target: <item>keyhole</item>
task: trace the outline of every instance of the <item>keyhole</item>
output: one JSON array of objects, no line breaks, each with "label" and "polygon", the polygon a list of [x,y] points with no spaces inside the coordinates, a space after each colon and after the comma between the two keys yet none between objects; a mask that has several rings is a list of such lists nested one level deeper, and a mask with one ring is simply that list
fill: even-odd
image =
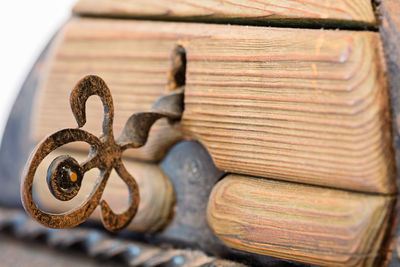
[{"label": "keyhole", "polygon": [[178,45],[173,49],[171,57],[171,65],[170,69],[168,73],[168,83],[166,87],[166,91],[169,92],[185,85],[186,79],[186,51],[184,47],[180,45]]}]

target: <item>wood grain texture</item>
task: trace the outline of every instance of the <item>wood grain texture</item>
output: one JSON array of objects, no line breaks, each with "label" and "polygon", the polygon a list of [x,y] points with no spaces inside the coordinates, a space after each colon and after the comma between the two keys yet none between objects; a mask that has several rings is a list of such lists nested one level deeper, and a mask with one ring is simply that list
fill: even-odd
[{"label": "wood grain texture", "polygon": [[268,22],[275,21],[279,22],[287,20],[298,20],[300,25],[305,20],[326,20],[359,22],[369,25],[374,25],[376,22],[371,3],[369,0],[327,0],[323,1],[315,0],[308,1],[298,0],[279,0],[271,1],[263,0],[259,1],[255,0],[204,0],[200,1],[192,0],[127,0],[123,1],[107,0],[80,0],[74,8],[74,12],[80,14],[88,14],[106,16],[159,18],[168,19],[180,19],[201,21],[252,22]]},{"label": "wood grain texture", "polygon": [[343,32],[231,27],[222,31],[221,27],[209,28],[207,38],[192,38],[186,46],[188,62],[185,97],[185,110],[182,121],[183,128],[187,135],[199,140],[205,145],[211,154],[217,167],[228,172],[252,175],[361,191],[391,193],[396,191],[391,138],[389,107],[379,36],[369,32]]},{"label": "wood grain texture", "polygon": [[[37,95],[33,126],[33,140],[39,141],[49,134],[66,127],[77,127],[70,108],[69,99],[70,92],[78,80],[88,74],[96,74],[105,80],[111,91],[114,103],[114,132],[119,135],[130,115],[136,112],[149,111],[154,101],[165,92],[169,77],[171,51],[176,43],[172,40],[160,43],[138,36],[133,36],[133,40],[129,40],[122,36],[115,38],[111,36],[120,31],[107,21],[86,20],[91,26],[80,31],[80,20],[72,20],[59,35],[53,46],[52,53],[49,60],[48,72],[43,83],[43,89]],[[149,161],[160,161],[172,145],[182,139],[177,125],[173,126],[165,119],[160,119],[153,126],[146,145],[138,149],[128,150],[125,154],[134,158]],[[96,135],[100,135],[103,109],[98,97],[91,97],[87,102],[86,108],[87,123],[84,128]],[[82,143],[76,143],[75,148],[79,150],[85,149]],[[87,36],[79,36],[79,32]],[[95,35],[90,34],[93,29]]]},{"label": "wood grain texture", "polygon": [[[153,100],[161,94],[167,82],[166,74],[171,50],[180,43],[187,51],[187,62],[185,96],[185,109],[182,120],[182,130],[187,138],[199,140],[207,147],[219,169],[230,172],[368,192],[396,193],[390,124],[390,114],[382,61],[379,34],[371,32],[285,29],[238,26],[75,18],[66,25],[54,53],[46,85],[43,90],[37,123],[37,136],[41,137],[58,129],[74,125],[68,106],[68,94],[72,85],[84,74],[95,73],[103,77],[110,87],[114,97],[117,133],[132,112],[149,108]],[[179,130],[164,124],[151,130],[148,146],[155,153],[133,154],[138,158],[154,159],[157,149],[163,150],[179,137]],[[95,132],[95,121],[100,126],[100,116],[94,112],[96,105],[88,104],[89,129]]]},{"label": "wood grain texture", "polygon": [[[175,194],[171,183],[160,167],[156,164],[147,163],[130,160],[125,160],[124,162],[127,169],[133,176],[139,185],[140,198],[140,202],[138,210],[133,220],[127,228],[134,231],[145,232],[154,232],[166,227],[172,217],[175,201]],[[69,155],[82,162],[88,154],[70,151],[63,149],[58,149],[45,158],[38,170],[34,182],[34,192],[40,208],[52,212],[60,213],[68,211],[77,207],[84,201],[95,185],[99,172],[91,171],[86,174],[80,191],[74,199],[64,202],[56,199],[51,195],[46,182],[46,177],[47,169],[53,159],[58,156],[63,155]],[[113,171],[110,177],[106,188],[104,192],[103,199],[107,200],[113,210],[117,213],[122,213],[128,208],[129,191],[125,184],[119,177],[117,173]],[[101,212],[99,208],[97,208],[90,219],[100,222]]]},{"label": "wood grain texture", "polygon": [[380,247],[386,228],[389,216],[393,203],[393,199],[389,197],[342,191],[292,183],[260,179],[236,175],[228,175],[215,186],[210,197],[207,210],[207,216],[209,224],[219,238],[227,245],[236,249],[323,266],[370,266],[376,263],[374,258],[381,254]]}]

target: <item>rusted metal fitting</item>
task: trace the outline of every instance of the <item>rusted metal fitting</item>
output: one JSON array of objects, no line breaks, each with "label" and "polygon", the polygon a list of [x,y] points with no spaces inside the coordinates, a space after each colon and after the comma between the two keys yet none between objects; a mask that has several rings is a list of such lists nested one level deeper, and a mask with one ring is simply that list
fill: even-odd
[{"label": "rusted metal fitting", "polygon": [[[114,109],[112,97],[109,89],[105,82],[99,77],[94,75],[89,75],[80,80],[71,93],[70,100],[71,109],[79,128],[64,129],[52,134],[46,138],[36,147],[27,163],[21,183],[21,195],[24,208],[36,221],[50,228],[69,228],[80,224],[86,220],[100,203],[103,225],[110,231],[117,231],[127,226],[133,218],[138,208],[140,197],[137,183],[127,170],[121,160],[122,154],[126,149],[139,148],[146,143],[151,126],[160,118],[168,118],[171,122],[180,119],[183,109],[183,87],[175,88],[168,93],[160,97],[154,104],[150,112],[134,113],[128,120],[120,136],[115,141],[113,133],[113,127]],[[62,201],[67,201],[75,197],[79,192],[85,173],[94,168],[98,168],[100,172],[96,185],[84,203],[79,207],[71,211],[60,214],[53,214],[40,210],[33,200],[32,189],[34,177],[38,166],[47,155],[56,149],[66,144],[77,141],[84,142],[90,145],[90,152],[84,163],[78,163],[72,156],[65,155],[55,158],[49,166],[47,174],[47,184],[53,196]],[[115,169],[121,179],[125,182],[130,192],[129,208],[121,214],[114,213],[102,196],[112,169]],[[86,114],[85,110],[87,98],[94,95],[100,96],[104,109],[104,116],[102,130],[102,135],[98,137],[80,128],[86,124]]]}]

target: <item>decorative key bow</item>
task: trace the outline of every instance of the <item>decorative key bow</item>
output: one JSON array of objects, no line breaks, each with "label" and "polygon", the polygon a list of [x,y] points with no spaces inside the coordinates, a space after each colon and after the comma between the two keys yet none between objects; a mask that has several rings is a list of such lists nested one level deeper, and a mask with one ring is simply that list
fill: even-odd
[{"label": "decorative key bow", "polygon": [[[91,75],[85,77],[77,83],[70,96],[71,109],[79,128],[63,129],[49,136],[35,148],[27,164],[21,185],[21,191],[22,200],[25,210],[40,223],[51,228],[64,228],[73,227],[85,221],[100,203],[103,225],[110,231],[117,231],[127,226],[133,218],[137,210],[140,197],[137,183],[127,170],[121,160],[121,156],[124,150],[131,148],[139,148],[145,144],[151,127],[157,120],[164,117],[174,120],[181,118],[183,103],[183,88],[176,89],[158,99],[154,104],[151,111],[133,114],[128,120],[119,138],[115,141],[112,128],[114,112],[112,96],[105,82],[98,76]],[[55,158],[49,166],[47,174],[47,184],[54,197],[60,200],[65,201],[72,199],[78,194],[85,173],[94,168],[98,168],[100,172],[96,185],[86,201],[79,207],[66,213],[56,214],[45,212],[39,209],[34,202],[32,194],[32,186],[35,173],[39,165],[48,154],[63,145],[78,141],[87,142],[90,146],[90,153],[86,160],[80,164],[72,157],[65,155]],[[126,184],[130,192],[129,196],[130,200],[129,208],[121,214],[115,214],[105,200],[100,200],[113,167],[119,176]],[[87,99],[94,94],[100,97],[104,108],[103,133],[99,138],[84,130],[80,129],[86,122],[86,116],[85,107]]]}]

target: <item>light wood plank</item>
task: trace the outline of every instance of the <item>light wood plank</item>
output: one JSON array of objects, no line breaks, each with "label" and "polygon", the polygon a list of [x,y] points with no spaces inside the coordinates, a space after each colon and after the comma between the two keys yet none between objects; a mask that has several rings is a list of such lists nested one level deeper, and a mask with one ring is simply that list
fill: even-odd
[{"label": "light wood plank", "polygon": [[[177,44],[184,46],[187,53],[187,67],[185,97],[185,109],[181,124],[174,127],[162,122],[151,130],[149,143],[139,152],[132,150],[131,157],[154,161],[178,139],[182,131],[187,138],[199,140],[206,146],[218,168],[230,172],[368,192],[396,193],[390,124],[390,114],[379,35],[373,32],[287,29],[201,24],[74,18],[66,25],[55,48],[48,75],[39,101],[36,137],[40,138],[58,129],[75,126],[68,105],[69,92],[77,80],[88,73],[100,75],[109,85],[113,94],[116,112],[115,128],[118,133],[129,116],[136,111],[148,110],[155,99],[162,94],[166,85],[170,53]],[[100,131],[101,111],[99,101],[88,104],[88,129],[92,132]]]},{"label": "light wood plank", "polygon": [[[306,1],[300,0],[277,0],[271,1],[263,0],[259,1],[255,0],[182,0],[127,0],[123,1],[107,0],[80,0],[74,8],[74,12],[80,14],[87,14],[107,16],[130,17],[139,17],[173,19],[180,19],[198,21],[253,22],[271,22],[286,23],[294,21],[300,25],[313,20],[316,25],[319,21],[340,21],[359,22],[373,26],[376,22],[371,2],[370,0],[327,0],[323,1],[317,0]],[[339,22],[335,22],[338,26]]]},{"label": "light wood plank", "polygon": [[[75,31],[80,28],[80,19],[68,23],[54,43],[51,55],[49,59],[48,74],[43,82],[43,90],[37,95],[36,106],[37,114],[33,114],[34,118],[33,128],[33,138],[38,141],[50,133],[68,127],[76,127],[76,123],[70,110],[69,101],[69,95],[76,82],[86,74],[96,74],[103,78],[109,86],[113,96],[115,112],[114,129],[117,137],[130,116],[135,112],[148,111],[156,99],[164,93],[167,83],[171,52],[175,42],[172,40],[158,44],[154,40],[146,41],[138,35],[138,40],[126,41],[112,36],[118,28],[113,28],[114,23],[108,24],[108,20],[96,22],[96,20],[81,20],[90,27],[94,26],[93,33],[104,33],[104,38],[90,37],[76,38]],[[134,158],[149,161],[160,161],[172,145],[182,139],[181,133],[178,127],[169,124],[166,119],[161,119],[153,125],[147,144],[143,147],[138,149],[125,151],[125,154]],[[84,128],[97,135],[101,133],[101,124],[103,113],[101,102],[95,97],[89,99],[87,103],[87,122]],[[80,150],[86,148],[79,143],[74,147]],[[111,34],[111,39],[107,39],[107,34]]]},{"label": "light wood plank", "polygon": [[374,259],[384,253],[380,248],[393,205],[393,200],[389,197],[342,191],[292,183],[260,179],[236,175],[228,175],[215,186],[210,197],[207,210],[208,222],[216,234],[226,245],[240,250],[323,266],[370,266],[376,263]]}]

